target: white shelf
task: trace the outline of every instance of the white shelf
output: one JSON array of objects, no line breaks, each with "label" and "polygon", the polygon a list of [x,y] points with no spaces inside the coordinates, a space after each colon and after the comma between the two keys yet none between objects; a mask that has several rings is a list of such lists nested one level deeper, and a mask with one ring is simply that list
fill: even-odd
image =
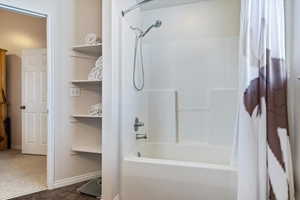
[{"label": "white shelf", "polygon": [[95,147],[87,146],[80,146],[75,145],[73,146],[72,147],[72,151],[86,153],[100,154],[102,153],[101,148],[100,146]]},{"label": "white shelf", "polygon": [[101,116],[95,116],[89,115],[75,114],[76,115],[72,115],[72,117],[77,118],[84,118],[99,119],[103,117]]},{"label": "white shelf", "polygon": [[100,56],[102,52],[102,43],[98,43],[98,44],[93,45],[89,45],[87,44],[74,46],[71,48],[75,51],[86,54],[96,56]]},{"label": "white shelf", "polygon": [[74,84],[99,84],[103,81],[97,80],[72,80],[71,83]]},{"label": "white shelf", "polygon": [[[140,8],[143,10],[149,10],[161,8],[176,6],[184,4],[189,4],[194,3],[208,1],[206,0],[155,0],[150,2],[149,2],[145,4]],[[144,0],[137,0],[136,2],[138,3]]]}]

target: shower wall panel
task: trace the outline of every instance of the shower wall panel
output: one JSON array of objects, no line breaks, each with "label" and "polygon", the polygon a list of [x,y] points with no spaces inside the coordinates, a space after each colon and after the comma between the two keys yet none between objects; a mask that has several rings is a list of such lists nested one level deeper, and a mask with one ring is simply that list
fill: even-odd
[{"label": "shower wall panel", "polygon": [[160,19],[163,25],[144,38],[144,54],[146,81],[146,90],[155,90],[162,91],[175,90],[177,94],[176,97],[176,104],[177,134],[177,141],[181,143],[208,143],[214,145],[228,146],[232,145],[236,117],[238,78],[239,22],[240,2],[237,0],[230,0],[226,1],[205,1],[193,4],[184,5],[141,12],[143,15],[142,20],[145,28],[154,21]]}]

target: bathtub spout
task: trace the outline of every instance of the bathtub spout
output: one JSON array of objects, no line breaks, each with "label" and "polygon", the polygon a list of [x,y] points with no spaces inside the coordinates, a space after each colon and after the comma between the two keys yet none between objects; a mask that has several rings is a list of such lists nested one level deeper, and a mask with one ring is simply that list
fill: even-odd
[{"label": "bathtub spout", "polygon": [[136,134],[136,140],[139,140],[146,139],[144,140],[148,139],[147,135],[145,134]]}]

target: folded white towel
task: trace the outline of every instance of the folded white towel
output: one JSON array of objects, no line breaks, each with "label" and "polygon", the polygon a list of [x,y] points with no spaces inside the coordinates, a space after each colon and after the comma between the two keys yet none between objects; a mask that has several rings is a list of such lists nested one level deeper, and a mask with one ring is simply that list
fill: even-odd
[{"label": "folded white towel", "polygon": [[88,44],[92,45],[96,43],[97,41],[97,35],[94,33],[88,33],[85,37],[85,43]]},{"label": "folded white towel", "polygon": [[102,105],[100,102],[99,104],[91,105],[89,109],[89,115],[94,116],[100,116],[102,113]]},{"label": "folded white towel", "polygon": [[103,58],[102,56],[98,58],[95,64],[96,65],[92,67],[90,71],[88,76],[88,80],[102,80],[103,64]]},{"label": "folded white towel", "polygon": [[103,68],[101,67],[96,67],[98,66],[94,67],[93,67],[90,72],[88,76],[88,80],[102,80],[102,76]]},{"label": "folded white towel", "polygon": [[102,56],[98,58],[95,64],[96,67],[99,67],[103,65],[103,57]]}]

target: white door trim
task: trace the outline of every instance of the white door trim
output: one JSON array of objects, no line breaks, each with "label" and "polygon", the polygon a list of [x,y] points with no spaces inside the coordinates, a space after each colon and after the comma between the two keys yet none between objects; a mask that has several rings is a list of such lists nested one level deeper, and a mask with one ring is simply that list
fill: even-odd
[{"label": "white door trim", "polygon": [[54,135],[54,112],[55,108],[54,101],[55,94],[54,91],[54,50],[54,24],[52,21],[53,17],[50,12],[37,10],[34,8],[24,8],[20,7],[15,3],[9,2],[1,3],[0,1],[0,8],[2,8],[23,14],[32,15],[38,17],[42,17],[46,18],[47,22],[47,80],[48,84],[47,87],[48,99],[47,103],[48,113],[48,129],[47,162],[47,188],[52,189],[54,185],[54,166],[55,168],[54,161],[54,148],[55,144]]}]

